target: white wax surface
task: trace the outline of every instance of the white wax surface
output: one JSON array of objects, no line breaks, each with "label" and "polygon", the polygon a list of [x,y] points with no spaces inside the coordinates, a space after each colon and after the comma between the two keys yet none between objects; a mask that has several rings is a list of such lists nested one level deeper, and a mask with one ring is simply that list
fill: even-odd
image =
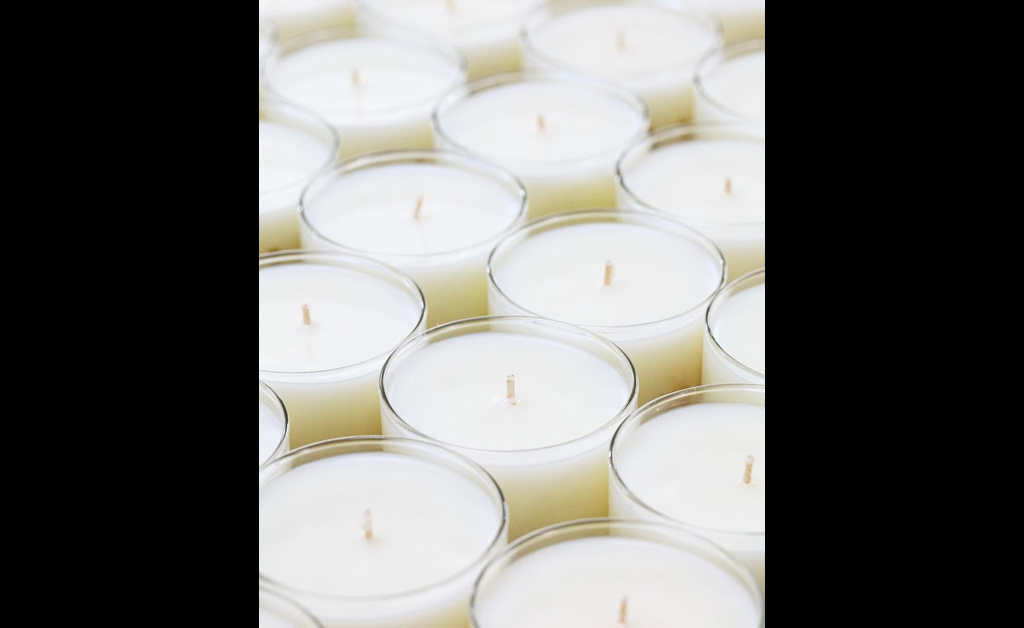
[{"label": "white wax surface", "polygon": [[[508,188],[489,178],[451,166],[440,164],[395,164],[362,169],[350,173],[321,189],[306,209],[307,220],[322,236],[346,247],[368,253],[414,255],[455,251],[486,242],[512,225],[521,210],[521,198]],[[423,202],[418,219],[414,211],[421,198]]]},{"label": "white wax surface", "polygon": [[[721,139],[695,140],[667,144],[657,148],[632,164],[628,171],[624,172],[625,184],[638,199],[650,207],[685,218],[717,223],[740,224],[763,222],[766,217],[766,167],[765,146],[763,142]],[[731,182],[731,194],[727,190],[727,180]]]},{"label": "white wax surface", "polygon": [[761,121],[765,120],[766,109],[765,98],[765,51],[761,50],[729,58],[712,71],[702,76],[705,92],[716,103],[747,118]]},{"label": "white wax surface", "polygon": [[304,627],[281,618],[270,612],[261,608],[259,611],[259,628],[304,628]]},{"label": "white wax surface", "polygon": [[[398,594],[433,585],[457,575],[483,556],[497,536],[501,525],[500,512],[485,492],[472,481],[443,466],[411,456],[385,453],[362,453],[339,456],[310,463],[277,478],[259,493],[259,574],[291,588],[317,594],[352,597]],[[372,511],[374,539],[368,541],[361,526],[367,509]]]},{"label": "white wax surface", "polygon": [[271,409],[262,403],[259,403],[259,465],[262,466],[274,453],[280,444],[283,436],[284,428],[282,421]]},{"label": "white wax surface", "polygon": [[[498,162],[529,162],[542,168],[545,162],[566,162],[598,157],[618,151],[647,126],[642,115],[622,101],[586,84],[541,80],[499,86],[476,93],[445,112],[442,122],[443,131],[457,144],[474,153]],[[543,117],[543,129],[539,123],[539,117]]]},{"label": "white wax surface", "polygon": [[[618,446],[615,456],[616,467],[625,485],[649,507],[680,522],[713,530],[747,533],[763,533],[766,529],[765,423],[766,411],[764,406],[734,403],[703,403],[676,408],[642,425]],[[749,486],[743,483],[747,456],[755,456],[753,480]]]},{"label": "white wax surface", "polygon": [[[386,382],[388,397],[397,414],[415,429],[442,442],[475,449],[498,451],[518,451],[562,444],[584,437],[606,425],[624,408],[630,393],[618,372],[605,361],[580,349],[549,339],[503,332],[483,332],[442,340],[406,357]],[[518,402],[514,407],[507,401],[506,380],[509,374],[515,374]]]},{"label": "white wax surface", "polygon": [[[497,287],[519,306],[544,317],[580,325],[616,327],[657,322],[678,316],[694,308],[713,294],[720,284],[720,268],[707,252],[678,237],[652,228],[627,224],[596,223],[573,225],[543,232],[519,243],[493,266]],[[605,266],[610,260],[616,271],[610,288],[604,285]]]},{"label": "white wax surface", "polygon": [[[409,295],[382,279],[345,269],[318,264],[291,264],[264,268],[259,271],[259,370],[264,371],[306,373],[355,365],[387,354],[411,333],[419,320],[418,308]],[[310,305],[312,325],[303,325],[303,304]]]},{"label": "white wax surface", "polygon": [[456,43],[472,42],[485,28],[488,33],[496,27],[515,35],[522,17],[539,4],[542,0],[456,0],[452,6],[447,0],[371,0],[367,3],[374,11],[390,21],[415,30],[426,31]]},{"label": "white wax surface", "polygon": [[[296,128],[283,125],[272,121],[259,120],[259,191],[261,195],[306,181],[326,163],[331,148],[321,140]],[[282,209],[277,203],[265,202],[260,198],[260,213]],[[290,198],[290,204],[298,205],[298,189],[294,198]],[[268,199],[272,197],[277,200],[276,195],[269,195]]]},{"label": "white wax surface", "polygon": [[619,628],[620,604],[624,597],[629,597],[629,628],[676,628],[687,626],[698,628],[758,628],[760,619],[759,611],[749,592],[723,569],[703,558],[651,541],[618,537],[598,537],[569,541],[542,549],[515,562],[492,581],[477,598],[477,616],[481,628]]},{"label": "white wax surface", "polygon": [[[268,80],[275,90],[289,100],[319,113],[336,125],[342,125],[365,116],[392,113],[408,107],[424,104],[438,98],[463,79],[460,70],[454,61],[442,57],[440,53],[426,52],[420,47],[385,38],[362,37],[314,44],[285,55],[275,62]],[[358,82],[353,82],[353,72],[358,72]]]},{"label": "white wax surface", "polygon": [[765,296],[766,292],[766,284],[762,283],[731,296],[716,314],[712,329],[715,338],[726,353],[745,366],[761,374],[765,374],[766,316]]},{"label": "white wax surface", "polygon": [[[715,42],[716,33],[708,26],[675,11],[653,5],[591,6],[560,14],[531,30],[531,39],[536,50],[564,67],[575,69],[613,79],[625,79],[631,84],[651,75],[672,71],[691,72],[692,65],[711,49]],[[620,38],[624,38],[625,47],[619,48]]]}]

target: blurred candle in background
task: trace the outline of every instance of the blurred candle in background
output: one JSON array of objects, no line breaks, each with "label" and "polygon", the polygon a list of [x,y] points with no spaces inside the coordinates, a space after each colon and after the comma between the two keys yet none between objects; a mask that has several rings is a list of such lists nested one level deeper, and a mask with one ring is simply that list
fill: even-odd
[{"label": "blurred candle in background", "polygon": [[282,40],[288,39],[320,28],[349,25],[355,22],[356,12],[353,0],[259,0],[259,12],[272,18],[278,26]]},{"label": "blurred candle in background", "polygon": [[703,122],[712,121],[735,121],[764,124],[766,115],[765,74],[765,39],[748,41],[730,46],[705,58],[698,67],[695,81],[696,97],[696,119]]},{"label": "blurred candle in background", "polygon": [[762,269],[750,273],[732,282],[715,297],[708,311],[705,331],[704,384],[742,383],[765,384],[766,324],[766,307],[765,303],[766,271]]},{"label": "blurred candle in background", "polygon": [[687,6],[697,9],[702,9],[716,16],[723,24],[727,44],[737,43],[743,40],[759,38],[765,39],[765,0],[687,0]]}]

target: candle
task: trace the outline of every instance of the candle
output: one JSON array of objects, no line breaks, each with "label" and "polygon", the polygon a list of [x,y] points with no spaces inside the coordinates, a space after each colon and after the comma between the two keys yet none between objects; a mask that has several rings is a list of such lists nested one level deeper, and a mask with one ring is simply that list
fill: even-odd
[{"label": "candle", "polygon": [[551,528],[513,544],[486,568],[475,589],[471,612],[475,628],[528,628],[605,627],[655,628],[691,626],[699,628],[764,628],[764,600],[748,570],[715,546],[677,526],[636,521],[592,520]]},{"label": "candle", "polygon": [[350,25],[355,21],[356,13],[353,0],[259,0],[259,13],[270,16],[278,25],[282,39],[288,39],[319,28]]},{"label": "candle", "polygon": [[626,147],[645,133],[649,123],[646,107],[632,94],[598,81],[548,72],[492,76],[455,90],[443,99],[434,117],[435,132],[439,146],[466,152],[501,165],[523,181],[530,199],[530,215],[534,218],[563,210],[614,205],[615,199],[614,169],[616,161]]},{"label": "candle", "polygon": [[428,440],[448,447],[478,462],[497,479],[510,506],[510,538],[514,539],[554,523],[607,515],[607,452],[613,432],[637,406],[635,373],[623,352],[606,340],[571,325],[531,318],[484,318],[442,326],[412,339],[399,348],[385,366],[381,380],[382,420],[384,434]]},{"label": "candle", "polygon": [[765,140],[763,128],[728,125],[700,125],[667,129],[640,141],[628,150],[620,161],[618,170],[619,206],[644,212],[668,214],[711,238],[723,251],[731,276],[735,277],[765,266],[765,198],[766,176]]},{"label": "candle", "polygon": [[695,81],[696,97],[696,118],[701,121],[736,121],[765,123],[765,39],[735,44],[705,58],[698,67]]},{"label": "candle", "polygon": [[765,37],[765,0],[688,0],[688,5],[712,13],[723,23],[726,43],[731,44],[744,40]]},{"label": "candle", "polygon": [[423,290],[428,304],[428,327],[466,318],[482,316],[487,313],[486,262],[498,240],[525,222],[527,210],[525,189],[514,177],[488,164],[454,154],[416,151],[381,154],[354,159],[319,177],[305,193],[301,205],[301,232],[304,249],[330,249],[367,255],[409,274]]},{"label": "candle", "polygon": [[705,384],[748,383],[765,385],[765,360],[766,326],[765,296],[766,278],[765,269],[750,273],[732,282],[715,297],[708,311],[705,328],[705,348],[703,378]]},{"label": "candle", "polygon": [[522,62],[517,38],[519,25],[528,13],[547,0],[360,0],[359,11],[369,29],[378,24],[408,29],[447,41],[460,49],[467,58],[469,78],[473,79],[493,74],[520,70]]},{"label": "candle", "polygon": [[626,422],[619,431],[612,446],[612,475],[611,512],[612,516],[677,522],[715,543],[748,565],[763,588],[765,581],[765,526],[766,514],[765,485],[765,390],[763,386],[735,385],[697,388],[667,396],[643,408]]},{"label": "candle", "polygon": [[285,591],[319,618],[326,628],[467,628],[468,602],[473,583],[487,561],[506,545],[507,515],[500,489],[483,469],[459,455],[436,446],[404,439],[358,438],[319,443],[274,462],[260,473],[259,502],[259,567],[261,584],[275,591]]},{"label": "candle", "polygon": [[724,283],[726,267],[720,251],[711,241],[673,220],[631,212],[581,211],[553,216],[533,222],[500,242],[490,261],[490,314],[540,316],[583,326],[617,344],[631,359],[639,376],[641,404],[671,392],[701,384],[704,315],[713,295]]},{"label": "candle", "polygon": [[302,190],[318,171],[335,161],[338,149],[338,135],[319,117],[290,105],[261,101],[259,105],[259,254],[299,247],[298,203]]},{"label": "candle", "polygon": [[289,442],[288,433],[289,429],[287,413],[282,403],[276,393],[260,381],[259,386],[259,467],[261,468],[267,463],[285,454],[289,448]]},{"label": "candle", "polygon": [[425,307],[421,293],[412,280],[397,271],[372,260],[332,253],[290,252],[259,257],[259,379],[273,387],[288,409],[293,447],[341,436],[380,434],[380,421],[377,383],[384,361],[401,342],[424,329]]},{"label": "candle", "polygon": [[346,158],[383,150],[433,147],[430,119],[432,111],[442,95],[465,81],[465,60],[456,49],[448,45],[404,34],[367,34],[354,26],[316,31],[283,43],[268,58],[265,69],[265,89],[278,97],[317,112],[335,126],[341,138],[341,157]]},{"label": "candle", "polygon": [[323,628],[321,624],[304,609],[298,605],[260,586],[259,591],[259,628]]},{"label": "candle", "polygon": [[259,18],[259,93],[262,97],[263,65],[266,58],[273,47],[277,43],[278,37],[276,26],[274,26],[273,22],[261,15]]},{"label": "candle", "polygon": [[657,128],[690,120],[693,114],[693,73],[697,62],[707,54],[720,48],[722,44],[721,24],[708,14],[693,12],[662,0],[585,0],[555,3],[538,11],[525,23],[521,37],[526,67],[551,68],[579,72],[616,82],[628,88],[645,101],[649,109],[652,127]]}]

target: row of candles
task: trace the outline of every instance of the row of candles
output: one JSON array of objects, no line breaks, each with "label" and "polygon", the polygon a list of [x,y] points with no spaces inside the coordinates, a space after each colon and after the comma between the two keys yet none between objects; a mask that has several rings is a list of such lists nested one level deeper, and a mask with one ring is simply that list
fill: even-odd
[{"label": "row of candles", "polygon": [[[351,3],[337,0],[261,1],[260,42],[260,628],[465,628],[697,625],[722,628],[763,626],[765,557],[765,272],[764,39],[722,47],[723,42],[764,35],[764,0],[734,0],[716,5],[725,24],[657,0],[545,2],[534,0],[359,0],[359,26]],[[524,60],[530,73],[488,75],[520,68]]]}]

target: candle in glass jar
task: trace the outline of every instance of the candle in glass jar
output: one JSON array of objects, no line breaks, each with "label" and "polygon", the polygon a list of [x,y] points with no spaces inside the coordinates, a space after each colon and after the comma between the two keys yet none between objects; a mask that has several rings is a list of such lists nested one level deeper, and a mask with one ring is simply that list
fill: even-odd
[{"label": "candle in glass jar", "polygon": [[288,425],[287,412],[276,393],[260,381],[259,386],[259,468],[284,454],[289,450]]},{"label": "candle in glass jar", "polygon": [[404,34],[367,33],[356,26],[316,31],[283,43],[268,58],[265,69],[265,89],[280,98],[316,112],[333,124],[341,137],[341,157],[346,158],[377,151],[416,148],[428,149],[434,147],[430,121],[432,110],[444,94],[465,81],[465,60],[457,50],[449,45]]},{"label": "candle in glass jar", "polygon": [[521,68],[521,56],[517,38],[519,25],[526,15],[547,0],[360,0],[359,10],[366,26],[372,30],[374,23],[404,28],[447,41],[460,49],[467,58],[469,78],[473,79],[493,74],[516,71]]},{"label": "candle in glass jar", "polygon": [[657,0],[582,0],[555,3],[536,12],[525,22],[521,38],[527,68],[551,68],[584,73],[619,83],[644,100],[649,109],[652,127],[657,128],[690,120],[693,114],[693,73],[698,60],[722,46],[721,24],[709,14],[694,12]]},{"label": "candle in glass jar", "polygon": [[328,124],[313,114],[286,104],[261,101],[259,107],[259,253],[299,248],[298,203],[302,191],[315,174],[334,161],[338,150],[337,135]]},{"label": "candle in glass jar", "polygon": [[382,365],[396,346],[424,329],[425,307],[420,291],[412,280],[395,270],[371,260],[331,253],[288,252],[259,257],[259,379],[271,385],[288,407],[293,447],[337,437],[380,434],[380,421],[377,383]]},{"label": "candle in glass jar", "polygon": [[696,119],[700,121],[738,121],[764,124],[766,111],[765,78],[765,39],[744,42],[730,46],[705,58],[698,67],[695,81],[696,97]]},{"label": "candle in glass jar", "polygon": [[620,207],[670,215],[711,238],[723,251],[732,277],[765,267],[766,235],[766,170],[764,129],[737,125],[714,125],[708,124],[667,129],[642,140],[629,149],[620,161],[618,171]]},{"label": "candle in glass jar", "polygon": [[487,314],[486,262],[497,241],[526,221],[527,206],[525,190],[515,178],[494,166],[451,153],[408,151],[358,157],[322,175],[306,190],[301,203],[302,246],[307,249],[337,250],[369,256],[409,274],[425,293],[429,312],[428,327]]},{"label": "candle in glass jar", "polygon": [[644,407],[622,426],[612,446],[612,473],[611,514],[616,517],[678,522],[715,543],[748,565],[762,586],[765,582],[766,473],[765,467],[766,419],[765,388],[761,386],[708,386],[670,395]]},{"label": "candle in glass jar", "polygon": [[349,25],[355,22],[356,12],[353,0],[259,0],[259,12],[272,18],[278,25],[282,39],[288,39],[320,28]]},{"label": "candle in glass jar", "polygon": [[766,271],[762,269],[748,274],[731,283],[716,296],[709,308],[705,330],[704,384],[742,383],[765,384],[766,320],[765,297]]},{"label": "candle in glass jar", "polygon": [[442,448],[405,439],[355,438],[316,444],[277,461],[261,471],[259,495],[259,568],[261,583],[273,589],[287,591],[321,620],[327,628],[466,628],[469,597],[473,582],[486,562],[506,544],[507,520],[501,492],[489,475],[474,463]]},{"label": "candle in glass jar", "polygon": [[723,23],[726,43],[731,44],[745,40],[765,37],[765,0],[688,0],[688,6],[706,11],[716,16]]},{"label": "candle in glass jar", "polygon": [[262,96],[263,65],[266,58],[270,51],[277,42],[278,36],[276,26],[267,18],[261,15],[259,18],[259,95]]},{"label": "candle in glass jar", "polygon": [[763,598],[748,570],[712,544],[676,526],[637,521],[591,520],[551,528],[513,544],[487,567],[476,586],[471,612],[475,628],[514,628],[619,627],[652,628],[690,626],[702,628],[764,628]]},{"label": "candle in glass jar", "polygon": [[724,283],[727,268],[718,248],[709,239],[670,219],[631,212],[583,211],[555,215],[532,223],[503,240],[492,256],[490,266],[490,314],[540,316],[579,325],[614,342],[630,357],[640,378],[640,403],[701,383],[701,373],[704,315],[713,296]]},{"label": "candle in glass jar", "polygon": [[625,148],[645,134],[649,124],[646,106],[630,93],[600,81],[551,72],[531,72],[490,77],[455,90],[443,99],[433,118],[438,146],[465,152],[500,165],[523,181],[529,197],[531,219],[562,210],[612,206],[615,202],[615,163]]},{"label": "candle in glass jar", "polygon": [[532,318],[482,318],[439,327],[404,343],[386,363],[381,380],[382,420],[384,434],[424,439],[449,447],[478,462],[498,480],[509,503],[512,539],[556,523],[607,515],[607,452],[613,432],[637,406],[635,373],[622,351],[602,338],[571,325]]},{"label": "candle in glass jar", "polygon": [[304,609],[295,603],[260,586],[259,593],[259,628],[323,628],[321,624]]}]

